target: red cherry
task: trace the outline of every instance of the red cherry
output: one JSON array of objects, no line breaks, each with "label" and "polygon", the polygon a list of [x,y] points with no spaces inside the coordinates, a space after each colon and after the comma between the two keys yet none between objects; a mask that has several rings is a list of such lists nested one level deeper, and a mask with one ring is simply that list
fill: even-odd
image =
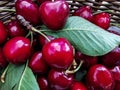
[{"label": "red cherry", "polygon": [[87,90],[86,86],[82,83],[77,81],[73,81],[75,82],[73,83],[70,90]]},{"label": "red cherry", "polygon": [[8,41],[7,42],[4,46],[3,48],[3,52],[8,61],[14,64],[20,64],[25,62],[28,58],[30,56],[31,50],[30,40],[24,37],[15,37],[13,38]]},{"label": "red cherry", "polygon": [[33,72],[42,74],[46,72],[48,68],[48,66],[42,57],[42,53],[39,51],[35,53],[34,53],[32,57],[31,58],[30,63],[29,61],[29,66],[32,70]]},{"label": "red cherry", "polygon": [[17,15],[21,15],[22,16],[28,21],[33,24],[38,24],[39,20],[39,16],[38,9],[39,9],[37,5],[33,2],[30,0],[17,0],[15,4],[15,7]]},{"label": "red cherry", "polygon": [[108,67],[112,67],[116,65],[120,65],[120,47],[117,47],[110,52],[109,53],[102,56],[102,64],[103,64]]},{"label": "red cherry", "polygon": [[69,88],[72,84],[73,80],[73,75],[69,75],[64,73],[65,72],[59,71],[57,71],[52,69],[52,71],[51,69],[48,75],[48,80],[50,84],[51,90],[65,90]]},{"label": "red cherry", "polygon": [[[42,48],[46,43],[48,43],[48,40],[44,37],[41,35],[39,35],[39,43]],[[46,36],[51,40],[55,39],[53,38],[55,37],[50,36]]]},{"label": "red cherry", "polygon": [[64,1],[58,1],[50,2],[52,1],[47,1],[43,3],[42,3],[39,9],[39,15],[40,15],[43,22],[47,27],[53,30],[57,30],[63,28],[63,27],[65,24],[69,14],[69,10],[68,3]]},{"label": "red cherry", "polygon": [[0,45],[4,43],[7,39],[7,32],[5,27],[2,21],[0,21]]},{"label": "red cherry", "polygon": [[12,37],[21,36],[25,36],[26,34],[26,32],[22,27],[16,20],[13,20],[7,24],[7,28],[9,36]]},{"label": "red cherry", "polygon": [[87,20],[91,21],[91,23],[93,19],[92,8],[89,6],[83,6],[81,7],[73,13],[73,16],[79,16],[85,18]]},{"label": "red cherry", "polygon": [[110,70],[112,74],[115,81],[115,83],[114,90],[119,90],[120,88],[120,66],[116,66],[111,69]]},{"label": "red cherry", "polygon": [[78,62],[83,61],[82,67],[85,69],[88,69],[92,66],[96,64],[97,64],[98,58],[94,56],[90,56],[80,53],[82,52],[76,51],[75,54],[75,60]]},{"label": "red cherry", "polygon": [[72,45],[68,42],[69,41],[64,38],[57,38],[53,40],[52,40],[48,43],[44,45],[43,50],[42,48],[43,57],[48,64],[52,67],[56,68],[57,69],[62,69],[60,70],[66,69],[70,66],[73,61],[74,56],[73,53],[73,49]]},{"label": "red cherry", "polygon": [[111,69],[109,70],[112,72],[114,80],[116,81],[114,82],[120,82],[120,66],[116,66]]},{"label": "red cherry", "polygon": [[109,13],[103,12],[101,13],[95,14],[93,17],[93,23],[106,30],[109,28],[110,24],[110,17]]},{"label": "red cherry", "polygon": [[99,64],[95,64],[97,65],[92,66],[89,70],[87,74],[86,82],[88,87],[88,90],[113,90],[113,85],[114,81],[111,73],[105,66]]},{"label": "red cherry", "polygon": [[8,64],[8,62],[5,57],[3,53],[3,49],[1,47],[0,49],[0,68],[3,68],[7,66]]},{"label": "red cherry", "polygon": [[40,90],[50,90],[49,87],[50,89],[48,81],[45,77],[39,76],[37,79],[38,84],[40,88]]}]

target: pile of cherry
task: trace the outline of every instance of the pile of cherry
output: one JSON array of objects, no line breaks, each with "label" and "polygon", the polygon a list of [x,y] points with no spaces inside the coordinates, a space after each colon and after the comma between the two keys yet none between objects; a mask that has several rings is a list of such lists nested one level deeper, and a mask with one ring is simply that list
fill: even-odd
[{"label": "pile of cherry", "polygon": [[[34,30],[33,31],[34,26],[41,25],[43,24],[48,28],[54,31],[59,30],[64,27],[65,24],[70,12],[69,10],[69,6],[67,2],[63,0],[47,1],[43,0],[39,0],[39,4],[34,2],[30,0],[18,0],[15,2],[16,16],[17,19],[11,21],[5,25],[1,20],[0,23],[0,46],[1,44],[0,51],[0,66],[1,68],[5,68],[8,64],[9,63],[16,64],[14,65],[22,64],[28,61],[28,64],[32,71],[36,74],[37,74],[37,80],[41,90],[119,90],[120,88],[120,48],[118,47],[117,47],[113,50],[107,54],[102,56],[97,57],[89,56],[83,54],[79,51],[75,50],[73,46],[71,44],[67,39],[62,37],[58,38],[55,38],[51,36],[48,36],[43,33],[39,34]],[[95,14],[93,14],[92,9],[90,6],[83,6],[76,10],[73,14],[73,16],[78,16],[82,17],[95,24],[108,31],[119,35],[119,33],[113,30],[107,30],[110,26],[110,14],[106,13],[107,12],[102,12]],[[86,70],[87,72],[82,78],[80,81],[76,80],[75,77],[76,72],[80,71],[81,70]],[[21,16],[24,21],[25,22],[21,23],[20,22]],[[27,22],[31,22],[26,24],[23,24]],[[29,30],[26,29],[28,28]]]}]

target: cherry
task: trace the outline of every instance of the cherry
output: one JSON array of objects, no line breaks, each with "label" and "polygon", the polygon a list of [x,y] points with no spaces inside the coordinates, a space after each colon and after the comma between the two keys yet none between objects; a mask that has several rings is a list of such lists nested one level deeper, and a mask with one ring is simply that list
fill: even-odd
[{"label": "cherry", "polygon": [[0,47],[0,68],[3,68],[7,66],[8,64],[8,62],[5,57],[3,53],[3,49]]},{"label": "cherry", "polygon": [[19,21],[13,20],[7,24],[7,28],[8,34],[12,39],[12,37],[21,36],[25,36],[26,34],[26,32],[18,22]]},{"label": "cherry", "polygon": [[[108,67],[112,67],[116,65],[120,65],[120,47],[117,47],[110,52],[102,56],[102,64],[103,64]],[[109,62],[109,63],[108,64],[108,62]]]},{"label": "cherry", "polygon": [[[48,40],[44,37],[41,35],[39,35],[39,43],[42,48],[46,43],[48,43]],[[55,37],[50,36],[46,36],[51,40],[55,39],[53,38]]]},{"label": "cherry", "polygon": [[120,88],[120,66],[116,66],[111,69],[110,70],[113,76],[115,83],[114,90],[119,90]]},{"label": "cherry", "polygon": [[82,66],[84,69],[88,69],[92,66],[96,64],[97,64],[98,58],[94,56],[90,56],[80,53],[82,52],[76,51],[75,54],[75,60],[79,63],[82,59],[83,63]]},{"label": "cherry", "polygon": [[58,30],[62,28],[63,28],[63,27],[65,24],[69,14],[69,7],[67,2],[63,1],[59,1],[61,0],[57,1],[53,1],[55,2],[47,1],[45,2],[40,5],[39,10],[39,15],[40,15],[43,22],[47,27],[53,30]]},{"label": "cherry", "polygon": [[52,67],[56,68],[57,69],[62,69],[60,70],[66,69],[72,64],[74,56],[73,53],[73,47],[72,46],[67,39],[63,38],[57,38],[53,40],[52,40],[46,44],[44,46],[42,50],[43,56],[43,57],[48,64],[49,65]]},{"label": "cherry", "polygon": [[33,24],[38,24],[39,20],[39,16],[38,9],[39,9],[37,5],[33,2],[30,0],[17,0],[15,3],[16,14],[19,15],[23,16],[26,20]]},{"label": "cherry", "polygon": [[93,23],[106,30],[109,28],[110,24],[110,17],[109,13],[103,12],[93,15]]},{"label": "cherry", "polygon": [[42,53],[39,51],[35,53],[34,53],[32,57],[31,58],[30,63],[29,61],[29,66],[32,70],[33,72],[43,74],[47,72],[48,66],[42,57]]},{"label": "cherry", "polygon": [[86,86],[81,82],[75,81],[74,82],[72,85],[70,90],[87,90]]},{"label": "cherry", "polygon": [[26,38],[21,36],[22,37],[18,36],[20,37],[15,37],[6,42],[6,43],[3,48],[3,52],[8,61],[14,64],[20,64],[25,62],[28,58],[30,56],[31,50],[30,40]]},{"label": "cherry", "polygon": [[38,84],[40,88],[40,90],[49,90],[50,86],[49,88],[49,84],[47,78],[43,77],[44,76],[39,76],[37,79]]},{"label": "cherry", "polygon": [[86,78],[86,83],[88,87],[88,90],[113,90],[113,86],[114,82],[111,72],[104,66],[100,64],[95,64],[97,65],[92,66],[88,71]]},{"label": "cherry", "polygon": [[109,70],[112,72],[114,80],[117,82],[120,82],[120,66],[116,66],[111,69]]},{"label": "cherry", "polygon": [[62,71],[57,71],[53,69],[51,70],[50,71],[48,75],[48,80],[50,84],[51,90],[65,90],[69,88],[72,84],[73,80],[73,75],[66,74]]},{"label": "cherry", "polygon": [[0,23],[0,45],[4,43],[7,39],[7,32],[5,26],[1,20]]},{"label": "cherry", "polygon": [[89,6],[83,6],[81,7],[73,13],[73,16],[79,16],[85,18],[87,20],[91,21],[91,23],[93,19],[92,8]]}]

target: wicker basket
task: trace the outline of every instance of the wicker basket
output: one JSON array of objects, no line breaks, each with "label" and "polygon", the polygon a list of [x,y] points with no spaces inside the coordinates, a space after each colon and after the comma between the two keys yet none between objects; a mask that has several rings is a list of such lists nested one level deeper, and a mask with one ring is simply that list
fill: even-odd
[{"label": "wicker basket", "polygon": [[[119,25],[120,21],[120,0],[66,0],[69,4],[71,13],[72,13],[80,7],[84,5],[88,5],[92,7],[93,11],[93,12],[100,11],[106,11],[110,13],[111,15],[111,23],[114,23]],[[15,0],[1,0],[0,3],[0,8],[9,9],[14,8],[14,6]],[[3,23],[7,23],[12,17],[13,19],[15,15],[14,14],[16,13],[10,12],[1,12],[0,10],[0,20],[2,20],[5,22]],[[33,0],[36,1],[38,0]]]}]

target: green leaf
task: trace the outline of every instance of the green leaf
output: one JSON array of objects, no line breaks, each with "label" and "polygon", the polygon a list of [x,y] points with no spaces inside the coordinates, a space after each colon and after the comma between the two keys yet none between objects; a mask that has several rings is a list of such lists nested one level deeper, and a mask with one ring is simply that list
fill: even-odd
[{"label": "green leaf", "polygon": [[5,78],[5,83],[0,83],[0,90],[39,90],[39,88],[36,80],[33,73],[32,72],[26,64],[20,65],[16,65],[18,66],[11,64],[10,64],[7,71]]},{"label": "green leaf", "polygon": [[87,55],[94,56],[100,56],[105,54],[109,52],[115,48],[115,47],[119,45],[120,41],[120,36],[110,33],[97,26],[86,20],[80,17],[74,16],[70,17],[69,17],[64,28],[58,31],[52,31],[45,27],[44,28],[43,26],[41,31],[48,35],[50,35],[56,37],[63,37],[67,38],[76,49]]}]

